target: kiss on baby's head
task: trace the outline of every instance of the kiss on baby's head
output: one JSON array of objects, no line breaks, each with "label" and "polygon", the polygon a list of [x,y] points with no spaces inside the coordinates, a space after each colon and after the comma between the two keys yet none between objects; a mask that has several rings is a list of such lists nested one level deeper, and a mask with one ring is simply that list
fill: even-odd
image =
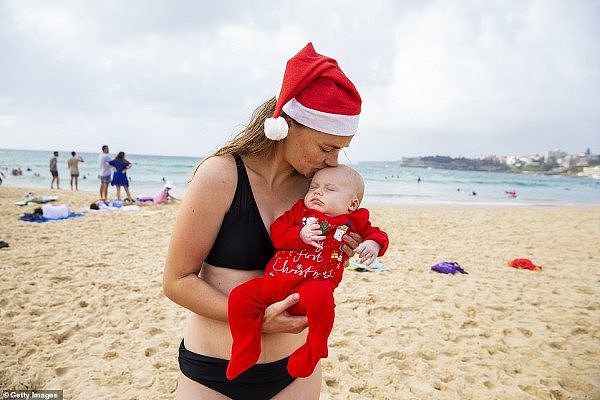
[{"label": "kiss on baby's head", "polygon": [[335,216],[352,212],[358,209],[362,200],[364,192],[364,181],[360,174],[353,169],[345,165],[339,165],[335,167],[326,167],[316,172],[311,181],[309,189],[304,199],[304,203],[307,208],[313,209],[319,211],[328,216]]}]

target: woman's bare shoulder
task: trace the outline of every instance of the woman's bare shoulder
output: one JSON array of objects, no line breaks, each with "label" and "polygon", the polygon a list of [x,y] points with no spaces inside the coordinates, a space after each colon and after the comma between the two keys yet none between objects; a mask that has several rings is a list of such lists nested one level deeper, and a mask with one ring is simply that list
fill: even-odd
[{"label": "woman's bare shoulder", "polygon": [[227,190],[236,185],[237,181],[237,171],[234,158],[230,155],[222,155],[220,156],[212,156],[204,160],[198,167],[195,172],[190,185],[190,189],[207,190],[216,191]]},{"label": "woman's bare shoulder", "polygon": [[234,196],[237,179],[236,167],[233,157],[227,155],[216,157],[210,157],[200,164],[195,172],[181,206],[177,224],[174,230],[174,237],[185,238],[188,253],[192,244],[186,242],[190,237],[194,239],[194,246],[198,247],[191,250],[199,252],[199,259],[204,259],[209,250],[222,222],[223,218],[229,207]]}]

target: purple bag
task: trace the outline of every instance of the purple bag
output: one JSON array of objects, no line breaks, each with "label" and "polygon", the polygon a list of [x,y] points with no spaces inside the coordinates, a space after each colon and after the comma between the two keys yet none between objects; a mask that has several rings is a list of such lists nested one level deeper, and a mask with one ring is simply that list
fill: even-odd
[{"label": "purple bag", "polygon": [[461,266],[456,262],[450,262],[444,261],[431,266],[431,269],[437,272],[448,274],[456,274],[454,273],[459,272],[462,274],[468,274],[467,272],[463,270]]}]

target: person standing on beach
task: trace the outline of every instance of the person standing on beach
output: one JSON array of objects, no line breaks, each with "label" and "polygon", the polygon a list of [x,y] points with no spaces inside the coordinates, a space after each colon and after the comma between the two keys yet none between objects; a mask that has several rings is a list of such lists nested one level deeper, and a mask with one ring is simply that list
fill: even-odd
[{"label": "person standing on beach", "polygon": [[67,164],[70,172],[71,180],[70,182],[71,188],[72,191],[75,184],[75,190],[78,190],[78,179],[79,175],[78,164],[80,162],[85,162],[81,156],[76,156],[76,152],[72,150],[71,156],[68,160]]},{"label": "person standing on beach", "polygon": [[117,196],[117,200],[121,200],[121,187],[123,187],[125,191],[127,196],[125,199],[126,202],[132,202],[134,201],[130,193],[129,188],[129,182],[126,171],[132,167],[132,165],[129,161],[125,159],[125,153],[120,151],[114,160],[110,160],[108,164],[112,166],[115,170],[111,183],[112,186],[116,186]]},{"label": "person standing on beach", "polygon": [[106,202],[108,197],[108,185],[110,184],[111,180],[112,169],[109,163],[111,157],[109,154],[109,147],[106,145],[102,145],[102,152],[98,155],[99,168],[100,166],[98,178],[100,179],[100,200]]},{"label": "person standing on beach", "polygon": [[60,154],[56,151],[53,151],[53,156],[50,160],[49,166],[49,170],[51,174],[52,178],[51,185],[51,189],[53,189],[54,182],[56,182],[56,188],[59,189],[59,181],[58,166],[57,168],[58,163],[57,158]]},{"label": "person standing on beach", "polygon": [[[197,399],[279,399],[318,400],[322,382],[320,362],[309,377],[297,379],[287,372],[288,359],[292,352],[306,342],[307,316],[292,315],[286,310],[299,302],[300,294],[294,293],[266,307],[261,328],[261,352],[258,363],[234,380],[227,380],[226,371],[231,354],[232,341],[228,320],[228,297],[231,290],[240,284],[263,275],[265,267],[275,253],[267,228],[309,190],[310,180],[317,171],[328,166],[337,166],[339,151],[348,146],[357,129],[361,105],[361,98],[353,83],[346,77],[334,59],[317,53],[310,42],[287,63],[282,86],[278,97],[267,101],[255,110],[248,125],[232,140],[206,159],[197,167],[179,212],[171,238],[163,275],[163,290],[168,298],[191,311],[179,350],[180,375],[175,396],[178,400]],[[342,236],[341,250],[350,258],[362,239],[358,233],[352,232]]]}]

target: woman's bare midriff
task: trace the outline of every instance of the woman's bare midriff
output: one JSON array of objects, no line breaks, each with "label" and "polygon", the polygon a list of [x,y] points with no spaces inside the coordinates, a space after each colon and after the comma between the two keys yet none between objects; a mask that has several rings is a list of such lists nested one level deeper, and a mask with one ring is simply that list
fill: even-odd
[{"label": "woman's bare midriff", "polygon": [[[228,324],[224,322],[207,318],[194,313],[190,312],[184,334],[185,349],[198,354],[224,359],[230,359],[232,340]],[[215,267],[205,263],[199,276],[203,280],[221,292],[227,295],[236,286],[251,279],[262,276],[262,270],[248,271]],[[262,351],[258,363],[272,362],[285,358],[306,341],[306,330],[300,334],[278,333],[262,335]]]}]

